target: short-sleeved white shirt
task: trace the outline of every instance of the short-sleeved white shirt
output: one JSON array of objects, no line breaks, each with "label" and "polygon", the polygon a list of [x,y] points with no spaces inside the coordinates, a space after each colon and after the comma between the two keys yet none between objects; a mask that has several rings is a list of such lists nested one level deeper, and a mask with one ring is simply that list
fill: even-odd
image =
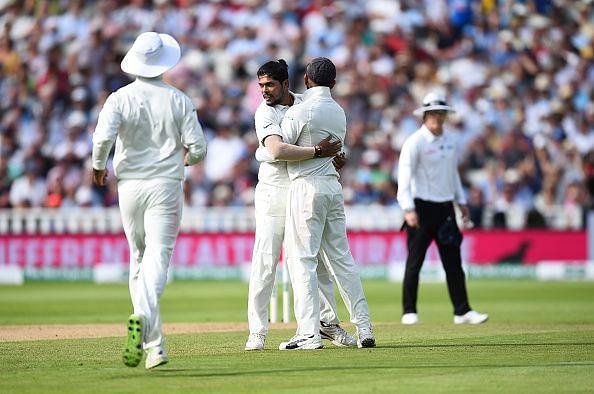
[{"label": "short-sleeved white shirt", "polygon": [[[286,113],[290,106],[281,105],[269,106],[264,100],[259,106],[255,114],[255,127],[260,150],[267,150],[263,144],[264,139],[271,135],[279,135],[284,140],[281,129],[281,123]],[[258,176],[259,182],[276,186],[288,186],[289,182],[289,177],[287,171],[287,161],[262,161],[260,165]],[[294,98],[293,106],[302,102],[302,95],[289,92]]]},{"label": "short-sleeved white shirt", "polygon": [[[346,133],[346,115],[343,108],[332,98],[329,87],[317,86],[308,89],[303,95],[303,102],[288,109],[282,122],[282,136],[286,143],[309,147],[316,145],[325,138],[329,136],[339,140],[344,144]],[[332,176],[339,177],[338,173],[332,163],[333,157],[327,158],[315,158],[298,161],[287,162],[287,171],[291,180],[301,177],[314,176]]]}]

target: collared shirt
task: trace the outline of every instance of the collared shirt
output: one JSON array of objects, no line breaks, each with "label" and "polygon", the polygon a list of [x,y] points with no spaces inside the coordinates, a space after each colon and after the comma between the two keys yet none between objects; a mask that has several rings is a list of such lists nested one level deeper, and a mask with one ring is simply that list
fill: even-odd
[{"label": "collared shirt", "polygon": [[[346,132],[346,116],[344,111],[331,95],[330,88],[322,86],[318,86],[307,89],[303,96],[303,103],[290,107],[282,122],[282,132],[284,141],[290,144],[313,147],[326,137],[331,136],[333,140],[338,139],[344,144]],[[327,158],[315,158],[304,160],[287,162],[287,169],[291,180],[301,177],[316,176],[330,176],[339,177],[338,173],[332,163],[333,157]]]},{"label": "collared shirt", "polygon": [[452,135],[445,132],[441,136],[436,136],[424,125],[405,141],[401,151],[398,167],[398,189],[397,198],[400,206],[403,210],[415,208],[414,198],[435,202],[455,201],[461,204],[467,204],[464,194],[457,167],[458,163],[456,144]]},{"label": "collared shirt", "polygon": [[[268,106],[264,100],[259,106],[255,114],[255,126],[257,137],[259,142],[259,146],[256,152],[256,158],[261,161],[259,169],[258,178],[259,182],[272,185],[281,186],[288,186],[289,180],[286,161],[278,161],[272,160],[266,148],[263,144],[264,139],[271,135],[279,135],[282,139],[281,124],[286,112],[291,107],[287,105],[282,105]],[[302,95],[289,92],[294,98],[293,106],[302,102]]]},{"label": "collared shirt", "polygon": [[117,179],[147,179],[159,177],[183,180],[184,174],[184,145],[188,148],[188,158],[191,165],[203,159],[206,153],[206,144],[201,126],[198,121],[196,111],[189,97],[179,90],[165,83],[159,78],[148,79],[139,77],[135,81],[113,93],[108,97],[99,115],[98,121],[93,137],[93,168],[104,169],[109,152],[115,140],[114,171]]}]

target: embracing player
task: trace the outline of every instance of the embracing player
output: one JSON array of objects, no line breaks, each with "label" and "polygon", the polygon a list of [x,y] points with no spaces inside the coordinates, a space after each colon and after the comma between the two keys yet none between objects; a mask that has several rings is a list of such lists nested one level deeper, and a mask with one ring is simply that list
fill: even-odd
[{"label": "embracing player", "polygon": [[[284,60],[266,62],[257,72],[258,81],[264,100],[258,108],[255,115],[255,127],[260,145],[256,157],[261,161],[255,195],[256,231],[249,286],[248,305],[248,317],[250,334],[244,350],[263,350],[268,329],[267,310],[273,288],[285,230],[285,216],[289,179],[285,161],[264,160],[270,155],[266,152],[265,143],[267,137],[280,134],[280,125],[287,109],[294,104],[301,102],[301,95],[289,91],[288,66]],[[340,327],[337,313],[332,280],[322,263],[318,272],[320,295],[321,335],[339,346],[357,346],[356,340]],[[314,147],[284,146],[284,155],[287,160],[299,160],[316,157],[332,157],[340,151],[341,145],[338,141],[330,142],[328,138]],[[336,160],[340,166],[340,156]]]}]

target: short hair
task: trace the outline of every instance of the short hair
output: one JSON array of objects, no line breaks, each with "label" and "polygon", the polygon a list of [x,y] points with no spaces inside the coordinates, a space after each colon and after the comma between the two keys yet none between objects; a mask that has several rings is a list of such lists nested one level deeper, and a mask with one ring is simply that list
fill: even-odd
[{"label": "short hair", "polygon": [[314,59],[307,65],[306,70],[306,74],[309,79],[314,82],[318,85],[322,86],[331,87],[336,77],[336,67],[330,59],[323,57],[319,57]]},{"label": "short hair", "polygon": [[280,59],[276,60],[270,61],[264,64],[259,68],[257,72],[257,76],[260,77],[266,75],[277,81],[282,82],[289,79],[288,69],[288,65],[284,59]]}]

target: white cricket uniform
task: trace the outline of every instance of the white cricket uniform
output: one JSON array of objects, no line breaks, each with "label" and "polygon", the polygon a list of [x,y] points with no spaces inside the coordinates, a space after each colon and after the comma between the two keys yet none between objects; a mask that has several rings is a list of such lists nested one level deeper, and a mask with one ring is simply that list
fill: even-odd
[{"label": "white cricket uniform", "polygon": [[123,226],[130,247],[130,267],[129,286],[134,312],[143,319],[143,349],[163,346],[163,341],[160,312],[160,299],[166,283],[169,264],[179,229],[183,204],[182,185],[184,174],[184,146],[188,147],[190,164],[194,164],[203,159],[206,153],[206,142],[191,99],[182,92],[157,78],[150,79],[138,77],[135,81],[113,93],[108,97],[100,113],[93,137],[93,168],[104,169],[109,152],[115,140],[114,171],[118,181],[118,194]]},{"label": "white cricket uniform", "polygon": [[[255,215],[256,223],[255,240],[251,266],[248,301],[248,318],[250,333],[267,334],[268,328],[267,309],[273,289],[276,272],[285,232],[285,226],[287,195],[290,182],[285,161],[272,161],[262,141],[270,135],[281,135],[280,124],[289,106],[280,105],[268,106],[264,100],[259,106],[255,114],[255,127],[257,136],[260,143],[256,156],[260,163],[258,178],[258,183],[255,190]],[[327,270],[320,264],[319,276],[321,303],[321,318],[324,322],[338,325],[339,321],[336,310],[336,303],[333,291],[333,283]],[[290,92],[294,99],[294,104],[301,103],[301,95]]]},{"label": "white cricket uniform", "polygon": [[[298,325],[297,334],[307,336],[319,333],[319,307],[316,272],[318,261],[316,257],[321,250],[326,257],[327,268],[335,279],[351,317],[351,322],[360,328],[371,328],[369,311],[357,267],[351,254],[346,233],[346,226],[342,188],[338,180],[339,176],[332,163],[333,158],[314,158],[306,160],[286,162],[290,181],[287,211],[286,248],[294,295],[294,307]],[[346,116],[343,109],[333,100],[328,87],[319,86],[308,89],[303,95],[303,102],[288,109],[282,123],[282,136],[287,143],[303,146],[313,146],[330,135],[344,143],[346,132]]]}]

